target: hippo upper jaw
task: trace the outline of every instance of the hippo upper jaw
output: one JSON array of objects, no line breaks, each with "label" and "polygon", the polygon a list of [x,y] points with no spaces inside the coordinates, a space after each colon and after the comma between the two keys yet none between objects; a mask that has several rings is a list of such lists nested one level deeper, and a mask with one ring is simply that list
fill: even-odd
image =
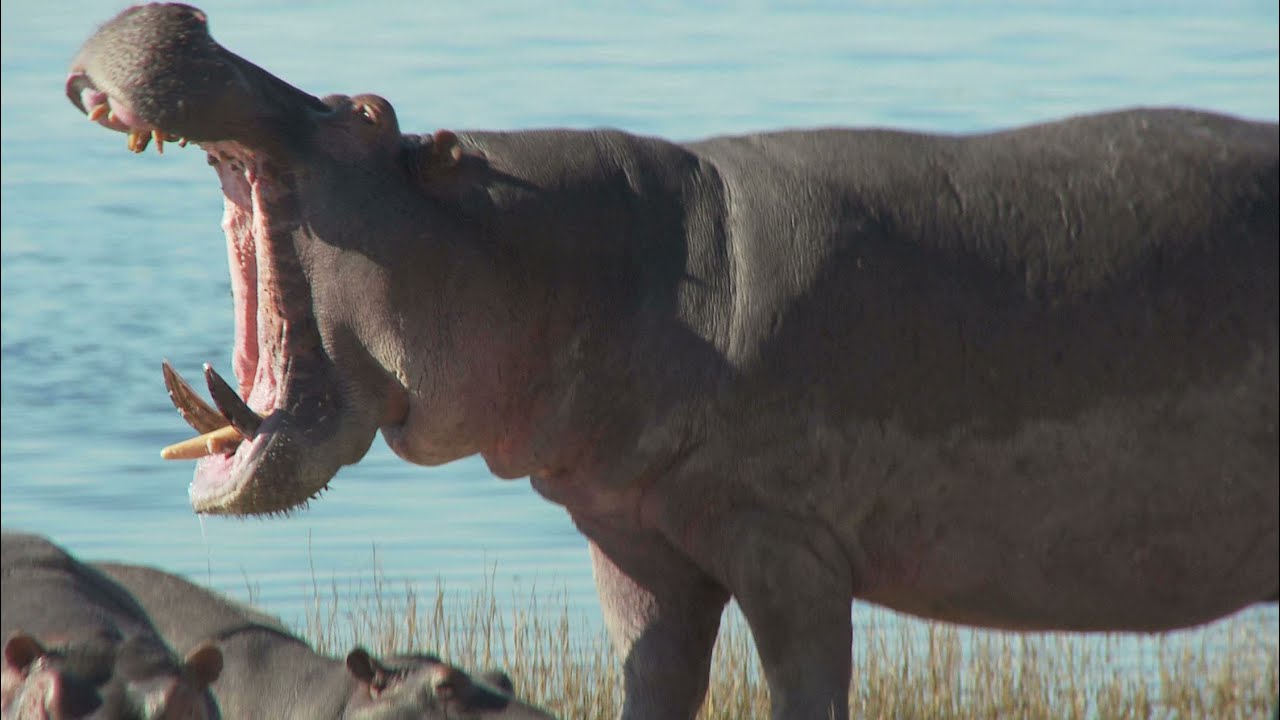
[{"label": "hippo upper jaw", "polygon": [[182,4],[155,4],[130,7],[99,29],[83,46],[72,65],[66,85],[67,96],[80,110],[108,128],[131,134],[129,149],[142,150],[150,138],[198,142],[234,140],[243,145],[261,148],[297,135],[296,130],[331,112],[321,100],[292,86],[217,44],[209,34],[205,13]]}]

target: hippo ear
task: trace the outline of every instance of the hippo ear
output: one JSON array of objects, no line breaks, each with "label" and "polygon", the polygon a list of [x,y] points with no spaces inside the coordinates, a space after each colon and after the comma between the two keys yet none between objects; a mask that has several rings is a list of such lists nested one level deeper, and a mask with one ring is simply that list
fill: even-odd
[{"label": "hippo ear", "polygon": [[6,642],[4,648],[4,656],[5,668],[24,672],[38,659],[48,653],[42,644],[32,636],[21,632],[16,632]]},{"label": "hippo ear", "polygon": [[449,169],[455,167],[462,158],[462,150],[459,140],[454,132],[446,129],[439,129],[433,135],[433,154],[436,159],[436,166],[440,169]]},{"label": "hippo ear", "polygon": [[463,697],[470,691],[471,683],[470,679],[463,671],[446,664],[441,664],[433,668],[431,677],[433,692],[438,699],[444,702],[452,701]]},{"label": "hippo ear", "polygon": [[205,643],[192,650],[186,657],[184,661],[184,668],[197,686],[203,688],[207,687],[217,680],[223,668],[223,657],[219,648],[209,643]]},{"label": "hippo ear", "polygon": [[486,683],[503,692],[509,695],[514,695],[514,686],[512,681],[506,673],[498,669],[493,669],[483,673],[482,678]]},{"label": "hippo ear", "polygon": [[361,683],[382,690],[390,673],[379,661],[372,656],[362,647],[356,647],[349,652],[346,658],[346,665],[351,675]]},{"label": "hippo ear", "polygon": [[409,167],[420,182],[427,183],[457,167],[463,155],[458,137],[451,131],[442,128],[428,138],[424,137],[420,146],[413,151],[414,155]]}]

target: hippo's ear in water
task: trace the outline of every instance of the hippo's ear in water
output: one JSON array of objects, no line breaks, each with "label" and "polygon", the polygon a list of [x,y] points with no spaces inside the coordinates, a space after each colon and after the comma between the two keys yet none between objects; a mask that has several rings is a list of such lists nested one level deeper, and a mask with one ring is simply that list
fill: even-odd
[{"label": "hippo's ear in water", "polygon": [[391,672],[362,647],[356,647],[349,652],[346,658],[346,665],[348,670],[355,679],[374,690],[380,691],[386,688]]},{"label": "hippo's ear in water", "polygon": [[4,648],[4,671],[7,679],[9,672],[18,672],[24,674],[34,662],[48,653],[42,644],[32,636],[21,632],[17,632],[7,639]]},{"label": "hippo's ear in water", "polygon": [[184,660],[184,670],[195,686],[202,689],[209,687],[218,679],[223,668],[223,657],[219,648],[211,644],[205,643],[192,650]]}]

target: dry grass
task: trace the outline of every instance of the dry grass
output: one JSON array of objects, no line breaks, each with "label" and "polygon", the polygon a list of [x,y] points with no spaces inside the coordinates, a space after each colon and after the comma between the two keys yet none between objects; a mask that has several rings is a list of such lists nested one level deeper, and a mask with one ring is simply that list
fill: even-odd
[{"label": "dry grass", "polygon": [[[874,612],[870,621],[856,628],[850,706],[856,718],[1022,718],[1035,719],[1238,718],[1242,720],[1267,717],[1276,701],[1277,673],[1276,639],[1272,625],[1243,617],[1228,621],[1214,632],[1136,641],[1133,636],[1025,635],[974,631],[941,624],[905,623],[888,613]],[[383,653],[409,650],[431,651],[467,669],[501,667],[511,675],[521,695],[566,718],[612,718],[621,702],[621,671],[602,633],[584,619],[573,620],[564,595],[531,593],[502,602],[491,587],[471,596],[449,593],[438,584],[433,594],[422,596],[411,586],[390,589],[376,570],[370,585],[344,589],[316,586],[304,633],[320,651],[337,655],[357,643]],[[768,695],[744,621],[735,611],[728,612],[715,652],[711,687],[701,717],[733,719],[768,716]]]}]

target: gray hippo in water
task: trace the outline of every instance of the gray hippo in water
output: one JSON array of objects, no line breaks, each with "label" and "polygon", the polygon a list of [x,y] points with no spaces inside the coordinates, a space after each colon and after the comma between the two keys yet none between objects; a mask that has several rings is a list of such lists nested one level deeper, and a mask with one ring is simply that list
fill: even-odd
[{"label": "gray hippo in water", "polygon": [[115,583],[41,536],[5,531],[0,540],[0,564],[3,574],[0,626],[5,639],[2,702],[4,718],[93,718],[103,720],[201,720],[221,717],[208,688],[222,669],[222,654],[210,644],[192,644],[184,662],[177,659],[132,597]]},{"label": "gray hippo in water", "polygon": [[842,129],[787,131],[677,143],[610,130],[402,134],[391,103],[375,95],[313,97],[216,44],[201,10],[178,4],[129,8],[90,36],[72,65],[65,92],[90,119],[127,135],[131,150],[177,140],[201,145],[223,189],[236,325],[232,385],[205,371],[216,409],[168,370],[170,395],[200,436],[165,450],[167,457],[199,457],[189,496],[198,513],[271,514],[301,506],[365,454],[378,431],[404,460],[431,465],[478,453],[501,478],[527,477],[587,535],[606,623],[624,664],[626,718],[692,718],[701,704],[722,609],[734,597],[750,623],[777,717],[846,717],[854,599],[937,620],[1013,630],[1160,631],[1203,623],[1259,602],[1275,602],[1280,585],[1277,236],[1280,229],[1277,125],[1185,109],[1133,109],[967,136]]},{"label": "gray hippo in water", "polygon": [[322,656],[292,634],[276,619],[168,573],[148,567],[100,562],[94,566],[126,589],[138,600],[169,643],[180,650],[213,642],[225,657],[225,668],[212,689],[224,713],[231,718],[386,720],[478,719],[495,720],[548,720],[553,717],[514,698],[511,681],[502,673],[489,673],[479,680],[431,655],[408,655],[377,659],[361,648],[351,651],[344,661]]}]

